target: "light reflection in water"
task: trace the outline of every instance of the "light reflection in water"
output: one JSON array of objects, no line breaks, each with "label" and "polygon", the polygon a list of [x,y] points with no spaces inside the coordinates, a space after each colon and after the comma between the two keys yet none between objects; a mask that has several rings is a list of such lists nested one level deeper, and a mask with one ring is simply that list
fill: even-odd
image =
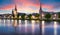
[{"label": "light reflection in water", "polygon": [[[58,22],[54,21],[54,35],[57,35],[57,23]],[[32,32],[34,35],[35,25],[35,21],[33,20],[31,21],[32,25]],[[42,21],[42,35],[44,35],[44,31],[45,25],[45,23],[44,25],[45,21]],[[27,30],[28,27],[27,26],[28,24],[26,19],[25,21],[25,32],[29,32]],[[17,20],[14,20],[14,25],[15,27],[18,26],[17,24]],[[21,28],[21,20],[19,20],[19,24],[20,30]]]},{"label": "light reflection in water", "polygon": [[10,21],[11,20],[7,20],[8,27],[9,26],[11,26]]},{"label": "light reflection in water", "polygon": [[1,23],[1,18],[0,21]]},{"label": "light reflection in water", "polygon": [[17,27],[17,20],[14,20],[13,22],[13,26],[16,27]]},{"label": "light reflection in water", "polygon": [[12,19],[11,21],[13,21]]},{"label": "light reflection in water", "polygon": [[4,27],[5,25],[5,19],[4,21]]},{"label": "light reflection in water", "polygon": [[44,25],[45,21],[42,21],[42,35],[44,35]]},{"label": "light reflection in water", "polygon": [[19,30],[21,30],[21,24],[22,26],[21,21],[21,20],[19,20]]},{"label": "light reflection in water", "polygon": [[58,22],[54,21],[54,35],[57,35],[57,23]]},{"label": "light reflection in water", "polygon": [[0,25],[1,27],[1,22],[2,22],[0,18]]},{"label": "light reflection in water", "polygon": [[21,20],[19,20],[19,27],[21,27]]},{"label": "light reflection in water", "polygon": [[35,21],[33,20],[31,21],[32,25],[32,33],[34,33],[34,31],[35,25],[34,27]]},{"label": "light reflection in water", "polygon": [[25,32],[27,32],[27,20],[25,20]]},{"label": "light reflection in water", "polygon": [[[10,20],[1,20],[2,23],[0,23],[0,24],[3,24],[5,27],[6,25],[10,27],[10,26],[13,27],[14,26],[16,32],[21,33],[22,32],[23,33],[24,32],[24,33],[28,33],[29,32],[30,33],[30,30],[32,33],[35,34],[35,29],[37,34],[37,30],[39,31],[39,23],[40,23],[40,21],[31,20],[31,21],[25,20],[25,21],[19,20],[19,22],[18,22],[18,20],[11,20],[11,23]],[[46,26],[49,26],[49,25],[47,25],[45,26],[45,21],[41,21],[42,22],[42,26],[41,26],[42,27],[42,35],[44,35],[46,31],[45,31],[45,27],[48,28],[48,27],[46,27]],[[54,29],[54,31],[53,31],[54,33],[52,34],[57,35],[57,22],[56,21],[54,21],[54,25],[52,29]],[[51,31],[48,32],[50,34]],[[14,29],[11,29],[11,30],[14,30]],[[35,23],[37,23],[36,25]],[[18,24],[18,23],[20,23]],[[12,25],[14,25],[12,26]],[[37,28],[38,27],[38,29]],[[49,29],[50,30],[50,28]],[[31,30],[31,29],[33,29]],[[51,25],[52,25],[52,24]],[[48,30],[48,29],[47,29]]]}]

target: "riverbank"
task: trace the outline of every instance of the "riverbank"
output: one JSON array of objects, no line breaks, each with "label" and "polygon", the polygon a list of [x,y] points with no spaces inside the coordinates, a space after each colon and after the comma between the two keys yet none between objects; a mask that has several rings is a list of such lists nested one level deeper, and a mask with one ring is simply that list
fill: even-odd
[{"label": "riverbank", "polygon": [[46,21],[60,21],[60,19],[25,19],[13,18],[0,18],[0,19],[4,19],[15,20],[35,20]]}]

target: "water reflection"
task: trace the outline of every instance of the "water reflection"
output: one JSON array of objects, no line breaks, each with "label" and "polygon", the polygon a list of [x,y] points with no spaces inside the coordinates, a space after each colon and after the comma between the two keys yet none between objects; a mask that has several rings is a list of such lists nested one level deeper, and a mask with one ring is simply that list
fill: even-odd
[{"label": "water reflection", "polygon": [[35,20],[27,21],[29,20],[19,20],[19,25],[18,23],[17,25],[18,21],[16,20],[13,21],[13,26],[15,27],[15,31],[17,31],[16,28],[18,28],[19,32],[17,33],[24,33],[26,35],[30,35],[28,34],[35,35],[35,33],[40,34],[36,32],[40,31],[39,30],[39,23],[37,21],[37,24]]},{"label": "water reflection", "polygon": [[34,27],[35,21],[33,20],[31,21],[32,25],[32,32],[34,35],[34,31],[35,25]]},{"label": "water reflection", "polygon": [[25,20],[25,32],[27,32],[27,20]]},{"label": "water reflection", "polygon": [[17,27],[19,25],[19,21],[18,20],[14,20],[12,25],[15,27]]},{"label": "water reflection", "polygon": [[45,21],[42,21],[42,35],[44,35],[44,33]]},{"label": "water reflection", "polygon": [[58,22],[54,21],[54,35],[57,35],[57,23]]},{"label": "water reflection", "polygon": [[[57,21],[51,21],[51,22],[47,22],[47,21],[31,20],[31,21],[30,20],[7,20],[5,19],[5,20],[0,19],[0,35],[1,33],[5,33],[8,34],[8,33],[10,34],[13,35],[13,33],[18,35],[19,34],[19,35],[59,35],[60,33],[59,33],[60,32],[60,26]],[[11,34],[12,33],[12,34]]]}]

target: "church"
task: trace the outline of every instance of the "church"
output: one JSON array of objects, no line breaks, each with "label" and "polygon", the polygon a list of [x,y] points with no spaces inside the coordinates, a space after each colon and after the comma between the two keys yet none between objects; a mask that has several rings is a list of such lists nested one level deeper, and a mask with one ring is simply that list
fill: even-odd
[{"label": "church", "polygon": [[15,4],[15,9],[12,10],[12,16],[15,18],[17,18],[18,14],[16,5]]},{"label": "church", "polygon": [[[40,2],[40,7],[39,11],[40,17],[38,18],[43,19],[45,19],[45,15],[49,13],[49,14],[53,15],[51,17],[51,19],[57,19],[58,18],[58,14],[54,12],[44,12],[42,9],[42,4]],[[20,17],[18,16],[25,13],[18,13],[17,10],[17,6],[15,4],[15,9],[12,10],[12,16],[15,18]]]},{"label": "church", "polygon": [[49,14],[53,15],[51,17],[51,19],[57,19],[58,17],[58,11],[57,13],[55,12],[46,12],[42,10],[42,4],[40,2],[40,10],[39,8],[40,19],[45,19],[45,15],[49,13]]}]

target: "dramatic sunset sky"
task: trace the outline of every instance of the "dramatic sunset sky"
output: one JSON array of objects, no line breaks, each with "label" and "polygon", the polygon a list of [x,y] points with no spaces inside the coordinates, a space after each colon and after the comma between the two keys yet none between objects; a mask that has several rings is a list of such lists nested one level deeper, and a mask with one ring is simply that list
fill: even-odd
[{"label": "dramatic sunset sky", "polygon": [[3,13],[11,13],[12,9],[14,9],[15,3],[17,6],[18,12],[29,13],[38,13],[39,12],[40,2],[42,3],[42,7],[43,11],[56,12],[60,11],[60,0],[0,0],[0,14]]}]

